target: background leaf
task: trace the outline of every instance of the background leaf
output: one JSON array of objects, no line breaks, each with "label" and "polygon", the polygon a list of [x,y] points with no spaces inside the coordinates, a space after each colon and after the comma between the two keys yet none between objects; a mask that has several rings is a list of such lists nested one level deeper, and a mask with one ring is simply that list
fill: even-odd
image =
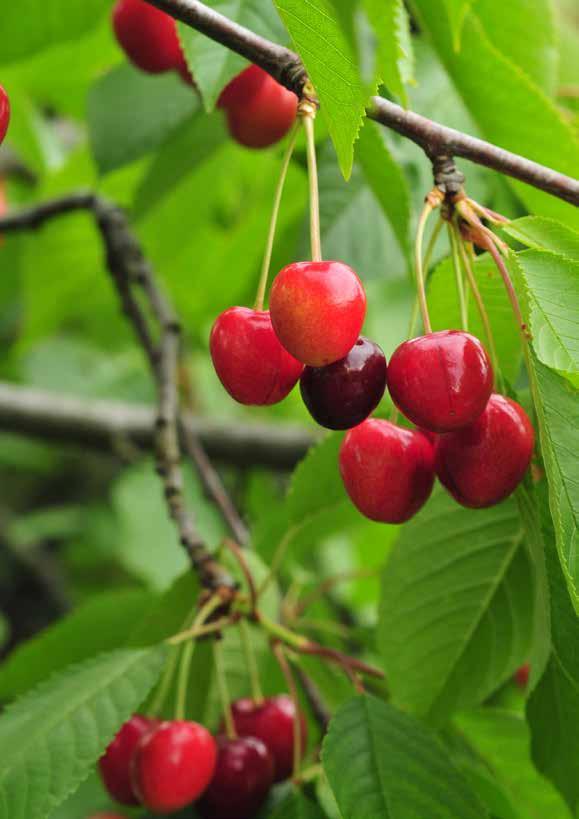
[{"label": "background leaf", "polygon": [[405,85],[414,81],[414,58],[409,28],[408,14],[402,0],[363,0],[363,5],[376,37],[376,72],[381,82],[387,86],[392,93],[400,97],[404,105],[409,105]]}]

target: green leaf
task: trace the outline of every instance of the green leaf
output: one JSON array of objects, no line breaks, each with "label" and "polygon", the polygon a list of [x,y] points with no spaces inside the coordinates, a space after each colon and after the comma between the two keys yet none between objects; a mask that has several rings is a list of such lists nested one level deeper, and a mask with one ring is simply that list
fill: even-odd
[{"label": "green leaf", "polygon": [[554,253],[536,250],[530,250],[518,254],[518,263],[522,272],[527,291],[533,347],[538,358],[542,363],[568,378],[575,387],[579,385],[579,263]]},{"label": "green leaf", "polygon": [[382,136],[382,131],[371,121],[367,120],[360,132],[357,148],[357,158],[361,166],[368,184],[382,208],[384,214],[392,226],[403,253],[408,256],[410,252],[409,232],[410,212],[410,197],[408,185],[400,166],[392,157]]},{"label": "green leaf", "polygon": [[32,639],[16,648],[0,668],[0,699],[8,700],[20,695],[48,677],[51,673],[100,653],[118,648],[125,643],[127,626],[143,616],[154,600],[150,593],[139,590],[109,591],[81,606],[74,612]]},{"label": "green leaf", "polygon": [[189,567],[184,574],[177,578],[165,593],[154,602],[140,620],[134,618],[132,622],[136,624],[126,640],[126,645],[133,647],[144,647],[156,644],[174,635],[182,629],[187,616],[191,614],[198,601],[200,587],[197,575]]},{"label": "green leaf", "polygon": [[391,706],[373,698],[364,696],[350,701],[339,710],[332,721],[323,746],[322,758],[325,771],[344,819],[424,819],[482,819],[489,816],[453,764],[441,743],[420,724]]},{"label": "green leaf", "polygon": [[338,433],[330,433],[318,444],[310,448],[306,456],[297,467],[292,475],[287,502],[291,522],[298,523],[325,507],[334,507],[348,499],[338,469],[338,456],[343,436]]},{"label": "green leaf", "polygon": [[579,403],[576,390],[566,381],[532,357],[532,368],[531,377],[534,387],[535,406],[538,420],[541,446],[549,487],[549,501],[560,560],[575,610],[579,612],[579,567],[577,563],[579,510],[579,481],[577,475],[576,435],[579,424]]},{"label": "green leaf", "polygon": [[268,814],[269,819],[325,819],[325,815],[321,808],[314,802],[298,791],[294,791]]},{"label": "green leaf", "polygon": [[43,0],[40,10],[35,0],[24,0],[17,4],[6,4],[2,11],[2,48],[0,52],[0,63],[7,63],[31,55],[35,55],[42,50],[64,41],[71,40],[79,37],[98,24],[101,17],[109,8],[109,4],[103,0]]},{"label": "green leaf", "polygon": [[393,698],[396,703],[436,722],[444,722],[453,711],[482,702],[528,658],[533,626],[533,569],[523,542],[523,530],[515,503],[510,501],[486,510],[466,510],[440,490],[436,492],[418,516],[405,526],[384,569],[378,633],[378,641]]},{"label": "green leaf", "polygon": [[481,760],[488,768],[490,773],[504,788],[509,797],[510,802],[518,809],[516,816],[522,819],[572,819],[558,793],[534,768],[530,756],[530,737],[527,725],[523,717],[519,714],[488,707],[486,707],[458,716],[457,723],[461,733],[481,756]]},{"label": "green leaf", "polygon": [[[552,101],[507,57],[498,50],[476,15],[476,5],[467,18],[463,30],[462,46],[459,53],[453,52],[451,28],[439,10],[439,4],[426,0],[413,0],[413,5],[417,10],[420,24],[431,37],[437,52],[476,123],[489,141],[574,177],[579,176],[579,141],[572,125],[565,119]],[[566,222],[571,226],[579,227],[579,210],[568,204],[522,183],[509,180],[514,190],[530,211]]]},{"label": "green leaf", "polygon": [[189,86],[183,83],[175,73],[171,72],[162,75],[152,76],[139,71],[127,63],[113,69],[98,80],[89,93],[87,114],[90,139],[95,160],[101,173],[107,173],[137,159],[158,147],[174,129],[190,117],[199,106],[198,98]]},{"label": "green leaf", "polygon": [[546,553],[551,598],[552,654],[546,670],[538,685],[534,690],[527,705],[527,714],[532,736],[532,754],[535,765],[561,792],[574,815],[579,801],[579,735],[576,728],[579,723],[579,656],[576,649],[579,638],[579,622],[570,601],[555,547],[551,542]]},{"label": "green leaf", "polygon": [[157,647],[152,649],[116,651],[70,668],[37,687],[5,711],[0,719],[0,747],[11,750],[0,758],[0,819],[43,819],[84,780],[120,726],[141,704],[159,676],[165,657],[165,647]]},{"label": "green leaf", "polygon": [[367,14],[377,39],[376,49],[377,72],[381,82],[407,106],[408,102],[405,85],[414,82],[414,58],[409,26],[408,14],[402,0],[363,0],[363,7]]},{"label": "green leaf", "polygon": [[345,179],[351,176],[354,155],[353,147],[363,120],[368,95],[362,85],[354,43],[342,26],[338,15],[330,0],[309,0],[305,4],[300,0],[273,0],[303,61],[320,101],[321,107],[320,113],[326,123],[336,151],[340,167]]},{"label": "green leaf", "polygon": [[579,260],[579,233],[553,219],[539,217],[527,216],[509,223],[501,227],[505,232],[524,245],[537,250],[545,250],[565,256],[575,260]]},{"label": "green leaf", "polygon": [[473,4],[473,0],[443,0],[445,8],[452,34],[453,47],[455,51],[459,51],[461,46],[461,35],[466,15],[470,8]]},{"label": "green leaf", "polygon": [[[212,111],[221,91],[247,64],[243,58],[213,40],[183,24],[177,24],[180,41],[190,69],[202,96],[204,106],[207,111]],[[274,42],[284,42],[285,33],[273,5],[262,0],[206,0],[205,5],[224,15],[233,21]]]}]

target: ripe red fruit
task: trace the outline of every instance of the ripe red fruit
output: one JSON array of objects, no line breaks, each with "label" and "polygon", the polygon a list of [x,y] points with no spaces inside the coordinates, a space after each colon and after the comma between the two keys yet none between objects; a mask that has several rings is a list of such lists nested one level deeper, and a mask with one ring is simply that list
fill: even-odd
[{"label": "ripe red fruit", "polygon": [[419,430],[407,430],[388,421],[370,418],[347,433],[341,447],[339,459],[341,476],[350,499],[362,514],[375,521],[397,524],[407,521],[421,508],[431,494],[434,481],[434,449],[429,440]]},{"label": "ripe red fruit", "polygon": [[386,359],[382,350],[377,344],[361,336],[344,358],[324,367],[305,367],[300,380],[301,395],[313,418],[322,426],[335,430],[347,429],[359,424],[369,416],[381,400],[386,386]]},{"label": "ripe red fruit", "polygon": [[144,0],[117,0],[113,10],[112,23],[117,40],[131,62],[142,71],[155,74],[179,68],[184,62],[178,38],[174,19],[164,12],[152,6]]},{"label": "ripe red fruit", "polygon": [[470,424],[482,413],[491,394],[493,385],[493,374],[492,367],[484,347],[478,339],[464,331],[446,330],[415,338],[401,344],[394,353],[388,367],[388,388],[395,404],[417,426],[436,432],[452,431]]},{"label": "ripe red fruit", "polygon": [[274,80],[271,76],[256,65],[251,65],[231,81],[222,92],[218,100],[218,106],[226,111],[229,132],[236,141],[249,148],[262,148],[270,146],[283,138],[295,121],[298,101],[296,96]]},{"label": "ripe red fruit", "polygon": [[10,118],[10,104],[8,95],[4,88],[0,85],[0,143],[2,143],[8,129]]},{"label": "ripe red fruit", "polygon": [[526,663],[519,668],[515,673],[514,677],[515,681],[519,688],[524,689],[527,687],[529,679],[530,673],[530,664]]},{"label": "ripe red fruit", "polygon": [[265,800],[273,782],[274,767],[272,758],[264,743],[255,737],[243,737],[231,739],[221,736],[217,738],[218,748],[217,764],[213,778],[197,808],[199,813],[207,819],[250,819],[258,812]]},{"label": "ripe red fruit", "polygon": [[[291,776],[293,768],[295,706],[291,697],[282,694],[265,699],[261,704],[247,698],[238,700],[232,704],[232,714],[236,732],[241,736],[258,738],[265,744],[274,761],[276,783]],[[304,752],[307,744],[307,725],[303,715],[300,711],[301,751]]]},{"label": "ripe red fruit", "polygon": [[270,297],[270,310],[273,327],[283,346],[296,358],[305,364],[315,367],[325,366],[345,357],[355,344],[363,324],[366,310],[366,296],[363,286],[355,272],[345,263],[334,261],[308,262],[291,263],[280,271],[273,282]]},{"label": "ripe red fruit", "polygon": [[139,799],[134,791],[131,779],[131,765],[136,746],[143,737],[158,725],[158,721],[136,714],[126,721],[123,725],[99,761],[99,768],[102,780],[109,794],[118,802],[125,805],[139,805]]},{"label": "ripe red fruit", "polygon": [[204,727],[194,722],[182,721],[165,721],[140,741],[133,756],[132,775],[133,786],[141,801],[150,811],[162,813],[176,811],[198,799],[207,787],[215,771],[217,748],[214,738]]},{"label": "ripe red fruit", "polygon": [[436,471],[441,482],[461,505],[473,508],[484,508],[498,503],[510,495],[521,481],[530,463],[534,444],[534,432],[528,416],[519,404],[498,394],[492,394],[483,413],[471,426],[440,436],[436,446]]},{"label": "ripe red fruit", "polygon": [[303,369],[303,365],[294,358],[283,348],[274,332],[268,311],[259,311],[244,307],[232,307],[220,314],[213,325],[210,338],[210,352],[217,375],[225,388],[236,401],[249,405],[272,405],[284,399],[294,387]]}]

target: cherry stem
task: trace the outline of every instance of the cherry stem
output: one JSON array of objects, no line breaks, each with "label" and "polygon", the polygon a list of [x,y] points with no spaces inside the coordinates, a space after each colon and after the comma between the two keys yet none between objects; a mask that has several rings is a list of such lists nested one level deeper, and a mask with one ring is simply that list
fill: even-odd
[{"label": "cherry stem", "polygon": [[452,261],[456,284],[459,303],[461,328],[468,331],[468,308],[464,285],[460,254],[454,229],[450,221],[447,226],[451,251]]},{"label": "cherry stem", "polygon": [[[175,716],[177,720],[184,720],[186,715],[187,693],[191,663],[193,655],[194,645],[194,639],[189,639],[182,651],[177,684],[177,690],[175,710]],[[208,600],[200,609],[192,625],[191,631],[194,632],[201,627],[214,611],[222,602],[219,596],[215,595]]]},{"label": "cherry stem", "polygon": [[256,656],[251,639],[250,629],[246,619],[240,620],[240,635],[249,673],[253,700],[258,704],[263,703],[264,699]]},{"label": "cherry stem", "polygon": [[528,340],[527,327],[523,317],[519,301],[512,281],[503,259],[494,241],[489,237],[485,235],[485,240],[484,245],[492,257],[505,285],[514,315],[520,330],[523,342],[523,349],[527,349]]},{"label": "cherry stem", "polygon": [[149,717],[157,717],[160,713],[164,705],[167,698],[174,675],[179,657],[179,651],[177,647],[172,647],[170,657],[166,667],[154,698],[148,710]]},{"label": "cherry stem", "polygon": [[422,255],[422,251],[425,228],[429,217],[433,210],[433,205],[428,201],[426,201],[418,222],[415,245],[415,270],[418,299],[422,317],[425,333],[432,333],[432,328],[428,308],[426,294],[424,273]]},{"label": "cherry stem", "polygon": [[211,623],[186,630],[173,636],[166,641],[170,645],[178,645],[188,640],[206,636],[222,631],[229,626],[236,624],[240,620],[241,616],[240,612],[235,612],[229,616],[223,617],[213,621]]},{"label": "cherry stem", "polygon": [[213,642],[213,650],[219,695],[222,707],[224,721],[226,732],[228,739],[234,739],[237,737],[231,707],[231,699],[228,688],[224,664],[222,648],[220,639],[218,636]]},{"label": "cherry stem", "polygon": [[314,125],[315,107],[303,108],[300,115],[302,119],[306,135],[310,206],[310,235],[312,260],[318,262],[322,260],[319,194]]},{"label": "cherry stem", "polygon": [[[430,238],[424,258],[423,267],[426,281],[429,275],[429,269],[435,245],[445,221],[440,217],[437,222]],[[416,328],[419,312],[419,300],[417,294],[412,305],[413,306],[407,332],[407,338],[413,338]]]},{"label": "cherry stem", "polygon": [[238,544],[226,537],[224,544],[228,550],[232,553],[238,563],[245,578],[248,588],[252,612],[254,612],[256,608],[258,595],[254,579],[244,555]]},{"label": "cherry stem", "polygon": [[257,598],[261,597],[274,579],[285,556],[288,546],[293,538],[304,524],[298,524],[289,528],[278,544],[270,563],[270,571],[257,589]]},{"label": "cherry stem", "polygon": [[254,307],[258,311],[263,310],[267,285],[269,274],[278,219],[283,192],[290,163],[295,147],[298,133],[301,123],[298,119],[292,129],[282,163],[281,170],[274,196],[274,201],[261,271]]},{"label": "cherry stem", "polygon": [[300,705],[296,683],[283,647],[281,643],[274,641],[272,644],[272,649],[286,681],[290,695],[294,705],[293,736],[293,767],[292,778],[297,779],[301,765],[302,735],[300,713]]},{"label": "cherry stem", "polygon": [[467,199],[468,203],[479,216],[481,216],[494,224],[501,225],[508,223],[509,219],[496,212],[481,205],[477,201],[470,199]]}]

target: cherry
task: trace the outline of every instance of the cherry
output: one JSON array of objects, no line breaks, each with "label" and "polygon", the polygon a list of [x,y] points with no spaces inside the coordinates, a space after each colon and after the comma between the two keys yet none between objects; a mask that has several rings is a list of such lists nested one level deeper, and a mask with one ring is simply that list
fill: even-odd
[{"label": "cherry", "polygon": [[139,799],[134,791],[131,780],[131,763],[135,749],[141,738],[155,728],[158,724],[158,720],[153,720],[139,714],[135,714],[127,721],[123,725],[108,747],[104,755],[99,761],[99,768],[102,780],[109,794],[118,802],[125,805],[139,805]]},{"label": "cherry", "polygon": [[233,740],[220,735],[217,740],[218,750],[217,764],[213,778],[197,807],[200,814],[207,819],[250,819],[258,812],[265,800],[273,783],[274,765],[272,758],[266,746],[261,740],[254,737],[240,737]]},{"label": "cherry", "polygon": [[388,366],[388,387],[393,400],[400,410],[416,425],[435,432],[445,432],[463,427],[473,422],[483,411],[492,391],[493,381],[492,367],[486,352],[480,341],[464,331],[447,330],[428,334],[402,343],[394,353]]},{"label": "cherry", "polygon": [[[291,775],[293,768],[294,736],[294,723],[296,711],[293,701],[287,694],[266,698],[261,704],[247,698],[240,699],[232,704],[232,714],[236,732],[241,736],[253,736],[265,743],[274,761],[276,782],[286,779]],[[300,723],[301,749],[303,754],[307,743],[307,724],[301,711],[299,715]]]},{"label": "cherry", "polygon": [[523,664],[516,672],[514,676],[515,682],[519,688],[524,689],[527,687],[529,679],[530,673],[530,663]]},{"label": "cherry", "polygon": [[315,367],[325,366],[345,357],[353,347],[360,333],[366,312],[366,298],[363,286],[355,272],[344,263],[335,261],[308,262],[291,263],[280,271],[273,282],[270,297],[271,320],[275,331],[282,344],[293,356],[305,364]]},{"label": "cherry", "polygon": [[510,495],[521,481],[530,463],[534,444],[534,432],[528,416],[519,404],[498,394],[492,394],[483,413],[471,426],[440,436],[436,446],[436,471],[441,482],[460,504],[473,508],[484,508],[498,503]]},{"label": "cherry", "polygon": [[143,737],[135,750],[132,766],[132,779],[134,788],[142,803],[151,811],[163,813],[179,810],[199,798],[210,782],[215,770],[217,751],[215,740],[205,728],[197,723],[186,721],[165,721]]},{"label": "cherry", "polygon": [[2,143],[8,129],[10,118],[10,104],[8,95],[4,88],[0,85],[0,143]]},{"label": "cherry", "polygon": [[369,419],[347,433],[341,447],[339,459],[341,476],[350,499],[362,514],[375,521],[396,524],[406,522],[422,507],[430,495],[434,481],[434,450],[432,444],[420,431],[405,429],[385,420]]},{"label": "cherry", "polygon": [[182,68],[184,61],[178,38],[174,19],[164,12],[152,6],[144,0],[117,0],[114,7],[112,19],[114,32],[121,47],[134,65],[143,71],[154,74]]},{"label": "cherry", "polygon": [[284,137],[295,121],[298,101],[296,95],[275,81],[271,76],[256,65],[251,65],[233,79],[222,92],[218,100],[218,106],[226,111],[228,127],[233,138],[240,144],[250,148],[262,148],[270,146]]},{"label": "cherry", "polygon": [[300,380],[301,395],[313,418],[322,426],[335,430],[347,429],[357,425],[367,418],[376,407],[383,396],[386,384],[386,360],[383,352],[377,344],[361,336],[344,358],[324,367],[305,367]]},{"label": "cherry", "polygon": [[284,399],[294,387],[304,367],[283,348],[274,332],[268,311],[259,311],[244,307],[232,307],[220,314],[213,325],[210,338],[210,352],[216,372],[224,387],[237,402],[249,405],[272,405]]}]

